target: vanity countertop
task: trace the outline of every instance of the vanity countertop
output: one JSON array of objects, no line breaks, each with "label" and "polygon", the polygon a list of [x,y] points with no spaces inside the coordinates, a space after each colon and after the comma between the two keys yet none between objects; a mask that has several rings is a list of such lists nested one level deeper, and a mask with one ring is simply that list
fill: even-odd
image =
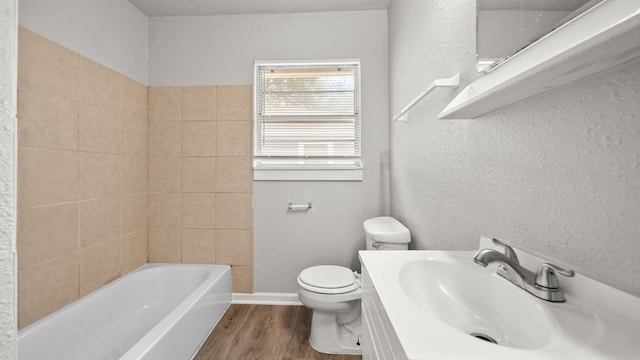
[{"label": "vanity countertop", "polygon": [[[394,332],[409,359],[447,358],[454,359],[637,359],[640,352],[640,299],[578,274],[572,278],[561,278],[561,283],[565,288],[567,302],[553,303],[539,299],[495,274],[496,266],[481,267],[473,262],[474,251],[411,251],[360,251],[360,259],[387,314]],[[474,332],[494,334],[500,345],[482,341],[468,334]],[[526,262],[532,262],[525,254],[517,253]]]}]

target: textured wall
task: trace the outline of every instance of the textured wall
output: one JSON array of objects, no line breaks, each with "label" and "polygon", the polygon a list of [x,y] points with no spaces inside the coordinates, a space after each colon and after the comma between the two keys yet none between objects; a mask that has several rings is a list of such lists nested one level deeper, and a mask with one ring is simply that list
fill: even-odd
[{"label": "textured wall", "polygon": [[[447,90],[438,91],[413,113],[409,123],[397,123],[392,125],[392,213],[412,230],[414,249],[475,249],[480,234],[490,234],[534,251],[592,277],[640,296],[640,249],[638,220],[640,216],[640,118],[640,67],[636,64],[609,72],[475,120],[437,120],[438,113],[452,96]],[[475,32],[473,2],[423,1],[398,0],[393,2],[390,12],[391,109],[396,112],[423,86],[435,77],[461,71],[464,84],[473,78],[473,53]]]},{"label": "textured wall", "polygon": [[11,360],[16,358],[15,343],[17,313],[16,294],[16,243],[15,239],[16,217],[16,148],[17,78],[17,0],[0,0],[0,189],[0,254],[0,359]]},{"label": "textured wall", "polygon": [[[388,133],[387,32],[385,11],[364,11],[360,12],[201,17],[155,18],[150,20],[149,60],[149,85],[167,86],[206,85],[210,84],[237,85],[253,83],[253,60],[360,58],[362,67],[362,109],[364,182],[254,182],[253,191],[254,233],[254,290],[260,292],[296,292],[296,276],[305,267],[318,264],[337,264],[359,268],[356,251],[364,246],[362,221],[369,217],[388,214]],[[288,201],[300,202],[313,201],[313,210],[307,213],[286,213]]]}]

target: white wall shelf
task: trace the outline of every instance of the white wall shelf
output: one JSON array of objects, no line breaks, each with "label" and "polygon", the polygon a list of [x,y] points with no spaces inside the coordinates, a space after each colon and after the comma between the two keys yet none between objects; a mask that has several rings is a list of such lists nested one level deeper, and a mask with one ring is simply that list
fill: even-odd
[{"label": "white wall shelf", "polygon": [[474,81],[455,97],[439,115],[439,119],[472,119],[554,89],[567,85],[584,78],[632,61],[640,57],[640,0],[606,0],[525,48]]},{"label": "white wall shelf", "polygon": [[451,88],[458,88],[460,81],[459,73],[449,78],[436,79],[424,90],[417,96],[406,106],[400,111],[400,113],[393,118],[393,121],[408,121],[408,112],[417,104],[431,92],[436,88],[442,87]]}]

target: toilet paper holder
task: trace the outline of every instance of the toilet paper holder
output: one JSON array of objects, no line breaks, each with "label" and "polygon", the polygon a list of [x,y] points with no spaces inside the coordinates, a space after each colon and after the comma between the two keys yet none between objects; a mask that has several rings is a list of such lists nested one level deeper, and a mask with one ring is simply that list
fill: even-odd
[{"label": "toilet paper holder", "polygon": [[310,202],[308,202],[304,204],[295,204],[291,202],[288,203],[288,206],[287,211],[293,212],[297,211],[301,212],[310,210],[312,207],[312,202],[308,201]]}]

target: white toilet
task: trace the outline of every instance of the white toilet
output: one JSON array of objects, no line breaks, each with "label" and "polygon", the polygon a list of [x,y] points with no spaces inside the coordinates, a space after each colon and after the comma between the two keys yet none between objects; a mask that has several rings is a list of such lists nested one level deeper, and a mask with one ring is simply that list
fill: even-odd
[{"label": "white toilet", "polygon": [[[313,314],[309,341],[312,347],[319,352],[334,354],[361,354],[360,340],[361,336],[361,302],[360,275],[346,267],[331,265],[321,265],[307,268],[302,271],[297,278],[299,299],[307,307],[313,309]],[[410,231],[393,217],[378,217],[364,221],[363,225],[365,233],[367,250],[407,250],[410,239]]]}]

